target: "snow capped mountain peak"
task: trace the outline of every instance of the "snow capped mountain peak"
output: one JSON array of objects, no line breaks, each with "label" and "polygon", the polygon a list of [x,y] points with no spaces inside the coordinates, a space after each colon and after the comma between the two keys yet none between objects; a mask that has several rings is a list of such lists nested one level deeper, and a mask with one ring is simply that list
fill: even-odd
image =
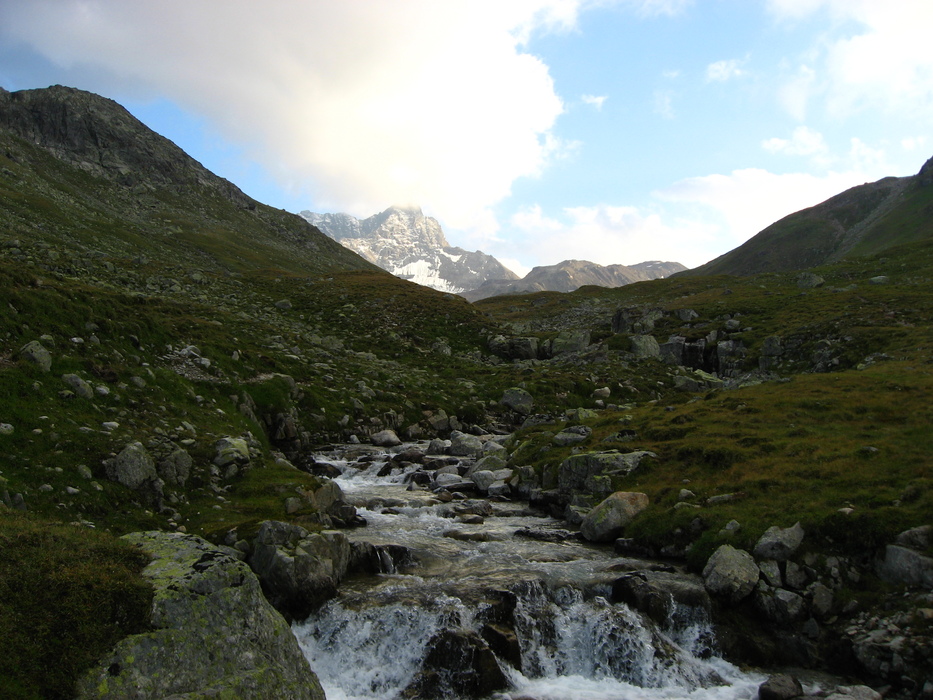
[{"label": "snow capped mountain peak", "polygon": [[471,252],[450,246],[438,221],[424,215],[419,206],[394,206],[361,221],[348,214],[321,214],[303,210],[300,215],[323,232],[370,261],[395,275],[441,291],[458,293],[475,288],[492,279],[518,279],[515,275],[494,258],[481,252]]}]

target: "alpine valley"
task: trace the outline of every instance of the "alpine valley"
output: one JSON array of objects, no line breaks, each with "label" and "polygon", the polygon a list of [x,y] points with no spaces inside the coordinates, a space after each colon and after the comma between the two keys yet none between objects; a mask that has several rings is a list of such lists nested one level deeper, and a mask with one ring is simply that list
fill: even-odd
[{"label": "alpine valley", "polygon": [[652,262],[624,270],[569,261],[518,280],[490,256],[450,247],[436,222],[415,209],[395,208],[361,221],[340,214],[290,214],[253,200],[104,97],[59,86],[0,94],[0,695],[11,698],[589,698],[926,698],[933,690],[933,158],[915,177],[882,179],[780,220],[739,248],[694,271]]}]

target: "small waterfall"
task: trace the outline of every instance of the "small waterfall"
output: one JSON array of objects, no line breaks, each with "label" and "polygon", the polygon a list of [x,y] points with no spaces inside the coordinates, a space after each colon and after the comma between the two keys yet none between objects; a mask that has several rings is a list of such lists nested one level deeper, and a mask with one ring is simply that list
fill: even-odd
[{"label": "small waterfall", "polygon": [[397,700],[404,697],[456,699],[460,696],[546,700],[744,700],[755,698],[762,677],[744,673],[716,657],[714,639],[707,611],[670,602],[668,617],[658,626],[613,596],[613,585],[619,578],[613,551],[568,539],[541,541],[514,536],[519,529],[553,527],[554,521],[511,504],[488,504],[478,525],[458,519],[457,504],[440,504],[430,491],[407,490],[415,465],[396,468],[389,458],[368,452],[367,459],[350,465],[335,455],[332,463],[344,473],[337,480],[369,525],[348,533],[356,555],[373,575],[344,585],[339,596],[293,630],[330,700]]}]

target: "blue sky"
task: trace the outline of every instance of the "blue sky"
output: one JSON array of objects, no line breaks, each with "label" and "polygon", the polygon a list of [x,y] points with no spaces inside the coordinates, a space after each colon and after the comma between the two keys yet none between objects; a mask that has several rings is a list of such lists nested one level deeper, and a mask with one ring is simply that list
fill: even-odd
[{"label": "blue sky", "polygon": [[416,204],[441,221],[452,244],[493,254],[517,272],[569,258],[628,264],[651,259],[675,260],[694,266],[729,251],[781,216],[814,204],[848,187],[888,175],[913,175],[933,152],[933,55],[928,50],[933,4],[927,0],[365,0],[286,0],[259,4],[246,0],[164,0],[158,3],[107,0],[0,0],[0,85],[10,90],[65,84],[110,96],[210,168],[259,200],[291,211],[348,212],[363,218],[394,204]]}]

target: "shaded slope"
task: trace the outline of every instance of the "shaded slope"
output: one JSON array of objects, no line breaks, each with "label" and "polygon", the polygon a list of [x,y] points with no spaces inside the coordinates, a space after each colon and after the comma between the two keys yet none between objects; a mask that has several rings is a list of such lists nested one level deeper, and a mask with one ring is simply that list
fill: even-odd
[{"label": "shaded slope", "polygon": [[682,275],[709,275],[722,274],[749,275],[758,273],[800,270],[839,260],[848,255],[862,255],[879,252],[891,246],[923,240],[933,235],[933,189],[931,181],[933,158],[923,166],[918,176],[899,178],[891,177],[852,188],[818,205],[787,216],[768,227],[739,247]]},{"label": "shaded slope", "polygon": [[298,216],[257,203],[228,181],[213,174],[171,142],[146,127],[115,102],[84,91],[58,86],[45,89],[14,92],[0,91],[0,220],[9,234],[91,248],[107,254],[134,257],[145,256],[220,271],[241,271],[271,266],[302,275],[344,269],[374,269],[368,263],[325,236]]}]

